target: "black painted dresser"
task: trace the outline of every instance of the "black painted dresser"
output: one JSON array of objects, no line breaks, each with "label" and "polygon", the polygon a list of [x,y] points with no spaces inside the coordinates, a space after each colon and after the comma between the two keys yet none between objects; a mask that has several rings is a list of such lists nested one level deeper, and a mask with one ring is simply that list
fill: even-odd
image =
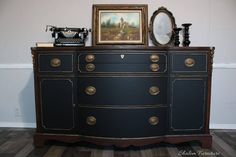
[{"label": "black painted dresser", "polygon": [[211,136],[209,133],[209,121],[211,90],[212,62],[214,49],[207,47],[167,47],[119,46],[116,47],[108,46],[99,47],[57,47],[47,48],[42,47],[32,48],[34,71],[37,125],[37,128],[34,140],[36,146],[43,146],[46,140],[55,140],[72,143],[81,141],[85,141],[100,145],[114,145],[119,147],[136,146],[140,146],[162,142],[175,144],[180,142],[197,141],[201,142],[203,148],[207,148],[211,147]]}]

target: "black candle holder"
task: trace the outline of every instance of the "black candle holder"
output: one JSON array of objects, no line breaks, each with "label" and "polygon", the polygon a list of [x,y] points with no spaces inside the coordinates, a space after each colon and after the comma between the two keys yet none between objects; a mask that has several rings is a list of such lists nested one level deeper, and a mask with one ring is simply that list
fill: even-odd
[{"label": "black candle holder", "polygon": [[183,46],[188,47],[190,45],[191,41],[189,39],[189,27],[193,24],[189,23],[185,23],[181,25],[184,27],[183,42]]},{"label": "black candle holder", "polygon": [[181,28],[173,28],[174,34],[174,46],[177,46],[178,47],[180,43],[179,38],[179,32],[183,29]]}]

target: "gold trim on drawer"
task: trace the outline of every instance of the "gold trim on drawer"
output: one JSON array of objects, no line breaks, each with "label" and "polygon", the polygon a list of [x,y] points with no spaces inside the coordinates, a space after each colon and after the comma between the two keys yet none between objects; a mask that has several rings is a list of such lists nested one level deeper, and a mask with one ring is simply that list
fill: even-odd
[{"label": "gold trim on drawer", "polygon": [[149,88],[149,92],[151,96],[152,94],[154,96],[159,94],[160,93],[160,89],[158,87],[154,86],[153,86]]},{"label": "gold trim on drawer", "polygon": [[86,123],[91,126],[96,124],[96,118],[93,116],[88,116],[86,120]]},{"label": "gold trim on drawer", "polygon": [[94,95],[96,92],[96,88],[92,86],[88,86],[87,88],[86,86],[85,93],[89,95]]},{"label": "gold trim on drawer", "polygon": [[152,62],[158,62],[160,58],[159,57],[158,55],[154,54],[150,56],[151,63]]},{"label": "gold trim on drawer", "polygon": [[159,122],[159,118],[155,116],[153,116],[149,118],[148,121],[150,125],[157,125]]},{"label": "gold trim on drawer", "polygon": [[90,63],[86,65],[86,70],[89,72],[91,72],[95,70],[95,65],[91,63]]},{"label": "gold trim on drawer", "polygon": [[91,54],[88,54],[88,56],[87,54],[85,58],[86,62],[93,62],[95,60],[95,56]]},{"label": "gold trim on drawer", "polygon": [[58,58],[53,58],[52,60],[51,58],[50,65],[53,67],[59,67],[61,64],[61,60]]},{"label": "gold trim on drawer", "polygon": [[150,69],[154,72],[156,72],[160,69],[159,65],[154,63],[155,64],[151,64],[150,67]]},{"label": "gold trim on drawer", "polygon": [[184,64],[185,62],[185,66],[189,67],[193,67],[195,64],[195,60],[192,58],[189,58],[185,59],[185,60]]}]

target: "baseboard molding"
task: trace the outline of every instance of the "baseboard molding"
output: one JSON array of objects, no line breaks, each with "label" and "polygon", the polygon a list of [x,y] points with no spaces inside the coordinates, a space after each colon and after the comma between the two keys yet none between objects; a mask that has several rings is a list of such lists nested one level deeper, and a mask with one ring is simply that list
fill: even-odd
[{"label": "baseboard molding", "polygon": [[[36,123],[31,123],[15,122],[0,122],[0,127],[9,127],[24,128],[36,128]],[[236,124],[210,124],[210,129],[236,129]]]},{"label": "baseboard molding", "polygon": [[210,124],[210,129],[236,129],[236,124]]},{"label": "baseboard molding", "polygon": [[[0,64],[0,69],[33,69],[33,65],[31,64]],[[214,69],[236,69],[236,63],[214,63],[213,66]]]},{"label": "baseboard molding", "polygon": [[9,127],[24,128],[36,128],[36,123],[30,123],[16,122],[0,122],[0,127]]}]

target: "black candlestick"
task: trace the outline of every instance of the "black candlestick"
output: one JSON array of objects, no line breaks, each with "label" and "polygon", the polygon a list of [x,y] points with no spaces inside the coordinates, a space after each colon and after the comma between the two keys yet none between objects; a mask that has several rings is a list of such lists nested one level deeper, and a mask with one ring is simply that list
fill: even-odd
[{"label": "black candlestick", "polygon": [[183,46],[188,47],[190,45],[191,41],[189,39],[189,27],[193,24],[189,23],[185,23],[181,25],[184,27],[184,32],[183,36],[184,34],[183,41]]},{"label": "black candlestick", "polygon": [[181,28],[173,28],[174,34],[174,46],[177,46],[178,47],[180,43],[179,38],[179,32],[183,29]]}]

